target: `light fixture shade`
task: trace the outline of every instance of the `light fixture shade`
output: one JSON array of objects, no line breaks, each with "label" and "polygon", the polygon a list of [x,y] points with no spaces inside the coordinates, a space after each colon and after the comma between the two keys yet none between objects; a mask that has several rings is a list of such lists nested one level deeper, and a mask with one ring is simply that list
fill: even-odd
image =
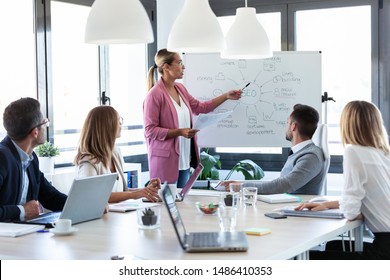
[{"label": "light fixture shade", "polygon": [[250,8],[246,7],[237,9],[235,21],[234,21],[225,38],[226,48],[221,53],[221,58],[238,59],[261,59],[274,56],[273,55],[270,45],[269,39],[264,29],[256,18],[256,12],[255,8]]},{"label": "light fixture shade", "polygon": [[107,45],[108,44],[125,44],[150,43],[154,40],[152,28],[149,18],[142,4],[137,0],[95,0],[93,4],[87,20],[85,35],[85,42],[87,43]]},{"label": "light fixture shade", "polygon": [[219,52],[223,50],[224,46],[224,39],[222,30],[216,16],[211,9],[208,0],[186,0],[182,10],[175,21],[168,37],[167,46],[168,51],[181,52],[199,53],[206,52]]}]

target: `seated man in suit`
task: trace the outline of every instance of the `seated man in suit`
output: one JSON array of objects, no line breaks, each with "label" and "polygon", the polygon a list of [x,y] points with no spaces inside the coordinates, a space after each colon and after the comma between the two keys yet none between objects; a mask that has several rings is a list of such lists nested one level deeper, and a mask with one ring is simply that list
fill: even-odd
[{"label": "seated man in suit", "polygon": [[6,222],[16,220],[28,220],[39,215],[39,202],[46,208],[53,211],[61,211],[65,203],[67,196],[56,189],[45,179],[44,175],[39,169],[39,164],[37,156],[33,150],[36,146],[44,143],[46,139],[46,129],[49,123],[48,119],[44,118],[40,110],[40,103],[36,100],[32,98],[22,98],[13,102],[6,107],[3,116],[3,124],[7,132],[7,136],[0,142],[0,222]]},{"label": "seated man in suit", "polygon": [[[311,139],[317,127],[319,119],[319,114],[315,109],[309,106],[300,104],[296,104],[288,119],[286,131],[286,139],[291,141],[292,145],[290,154],[280,174],[280,177],[271,181],[261,181],[255,182],[259,194],[293,193],[298,194],[307,194],[316,195],[321,193],[321,180],[324,175],[324,157],[322,149],[316,146]],[[229,184],[233,181],[226,181],[221,183],[229,191]],[[243,182],[243,187],[247,186],[254,183],[247,183]]]}]

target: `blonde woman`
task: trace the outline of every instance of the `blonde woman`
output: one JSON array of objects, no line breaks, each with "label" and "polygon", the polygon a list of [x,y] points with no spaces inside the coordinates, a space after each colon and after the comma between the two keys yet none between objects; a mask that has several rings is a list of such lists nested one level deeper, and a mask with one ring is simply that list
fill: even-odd
[{"label": "blonde woman", "polygon": [[[241,90],[231,90],[209,101],[202,102],[194,98],[181,83],[177,83],[176,79],[183,79],[185,67],[179,54],[175,52],[171,52],[165,49],[160,49],[155,56],[155,65],[150,68],[148,76],[148,93],[144,102],[144,118],[145,136],[148,149],[148,159],[150,176],[159,178],[163,181],[170,183],[177,183],[177,188],[182,188],[188,180],[190,175],[190,167],[196,167],[200,160],[196,137],[197,130],[192,128],[192,115],[196,115],[200,113],[209,113],[224,102],[228,100],[238,100],[241,96]],[[155,83],[155,69],[161,74],[161,78]]]},{"label": "blonde woman", "polygon": [[341,115],[340,127],[342,144],[346,145],[344,156],[343,169],[345,181],[341,201],[332,201],[320,203],[306,203],[296,208],[300,210],[306,208],[316,211],[332,208],[340,208],[348,220],[363,219],[365,224],[373,233],[375,237],[373,243],[364,243],[364,252],[351,252],[329,251],[327,246],[326,252],[310,252],[310,259],[390,259],[390,151],[387,132],[383,124],[381,113],[375,105],[365,101],[352,101],[345,106]]},{"label": "blonde woman", "polygon": [[132,190],[128,190],[126,180],[123,171],[123,158],[115,147],[115,141],[121,134],[121,129],[122,119],[114,108],[110,106],[103,105],[94,108],[88,113],[82,129],[78,148],[74,163],[77,169],[76,172],[76,177],[85,177],[117,172],[118,176],[108,202],[112,203],[130,199],[147,198],[152,201],[159,201],[157,193],[160,186],[160,180],[157,178],[151,179],[147,187]]}]

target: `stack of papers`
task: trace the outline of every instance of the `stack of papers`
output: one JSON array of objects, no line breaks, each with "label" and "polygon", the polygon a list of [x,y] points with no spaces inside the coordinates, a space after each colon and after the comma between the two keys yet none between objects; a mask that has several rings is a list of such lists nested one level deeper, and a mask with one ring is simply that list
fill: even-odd
[{"label": "stack of papers", "polygon": [[6,223],[0,223],[0,236],[9,237],[16,237],[24,235],[35,232],[41,230],[42,230],[46,227],[43,225],[24,224]]},{"label": "stack of papers", "polygon": [[109,211],[112,212],[119,212],[123,213],[131,211],[136,211],[134,210],[152,207],[159,205],[156,203],[147,203],[139,202],[132,200],[127,200],[125,201],[121,201],[123,202],[109,204]]},{"label": "stack of papers", "polygon": [[295,206],[287,206],[279,210],[287,216],[297,216],[308,217],[325,218],[329,218],[340,219],[344,218],[344,216],[340,209],[331,209],[320,211],[313,211],[306,209],[300,211],[294,210]]},{"label": "stack of papers", "polygon": [[259,194],[257,197],[258,200],[273,204],[276,203],[298,202],[300,202],[303,200],[300,197],[292,195],[285,193],[281,194],[279,194],[263,195]]}]

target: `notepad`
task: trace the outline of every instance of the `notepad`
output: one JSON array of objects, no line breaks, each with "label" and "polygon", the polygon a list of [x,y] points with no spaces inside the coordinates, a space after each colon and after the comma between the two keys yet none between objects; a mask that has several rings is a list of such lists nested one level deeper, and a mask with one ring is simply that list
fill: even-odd
[{"label": "notepad", "polygon": [[250,235],[262,236],[263,235],[269,234],[271,233],[271,229],[267,228],[249,228],[244,230],[245,234]]},{"label": "notepad", "polygon": [[46,227],[43,225],[26,224],[8,223],[0,223],[0,236],[9,237],[16,237],[24,235],[35,232],[41,230],[42,230]]},{"label": "notepad", "polygon": [[300,211],[294,210],[295,206],[287,206],[279,210],[287,216],[297,216],[306,217],[325,218],[329,218],[340,219],[344,218],[344,216],[340,209],[329,209],[321,211],[312,211],[307,209],[301,210]]},{"label": "notepad", "polygon": [[123,202],[109,204],[109,211],[112,212],[119,212],[123,213],[138,210],[136,209],[140,209],[152,207],[158,205],[157,203],[146,203],[134,201],[130,201],[126,200],[127,201],[121,201]]},{"label": "notepad", "polygon": [[281,193],[283,194],[277,194],[263,195],[259,194],[257,197],[258,200],[269,203],[273,204],[276,203],[280,203],[297,202],[301,202],[302,200],[300,197],[292,195],[285,193]]}]

